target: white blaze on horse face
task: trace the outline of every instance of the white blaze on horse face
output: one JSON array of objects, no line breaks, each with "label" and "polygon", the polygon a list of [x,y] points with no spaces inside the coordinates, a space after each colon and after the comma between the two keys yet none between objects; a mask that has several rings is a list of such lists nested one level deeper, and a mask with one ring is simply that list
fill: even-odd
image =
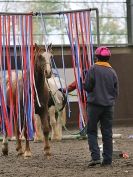
[{"label": "white blaze on horse face", "polygon": [[45,58],[46,62],[46,70],[45,71],[46,77],[49,77],[47,78],[51,77],[52,70],[51,65],[51,60],[52,54],[49,52],[45,52],[41,55]]}]

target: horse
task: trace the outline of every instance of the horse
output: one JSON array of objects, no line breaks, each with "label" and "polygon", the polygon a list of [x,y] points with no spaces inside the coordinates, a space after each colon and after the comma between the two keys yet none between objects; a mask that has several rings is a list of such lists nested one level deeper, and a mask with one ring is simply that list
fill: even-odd
[{"label": "horse", "polygon": [[[61,88],[61,83],[63,87],[65,87],[65,83],[63,79],[58,77],[55,77],[53,73],[50,78],[47,79],[48,89],[49,87],[49,93],[50,97],[49,98],[48,109],[50,122],[51,130],[51,140],[58,141],[62,140],[62,126],[65,125],[66,121],[66,111],[65,107],[66,103],[66,95],[62,92],[60,88]],[[37,132],[35,135],[34,140],[35,142],[42,141],[43,138],[42,133],[40,120],[38,115],[35,115],[35,123]]]},{"label": "horse", "polygon": [[[51,45],[48,46],[47,50],[43,47],[39,46],[35,43],[34,58],[34,76],[36,89],[37,93],[35,92],[34,104],[35,106],[35,114],[37,114],[40,116],[41,124],[43,132],[44,140],[44,153],[48,158],[51,154],[50,150],[49,137],[49,132],[50,130],[48,120],[48,107],[49,93],[48,88],[46,82],[46,78],[52,77],[51,76],[51,65],[50,61],[53,55],[52,56],[51,49]],[[24,151],[23,152],[21,141],[19,129],[18,124],[18,120],[14,126],[15,126],[15,133],[17,144],[16,151],[17,149],[18,155],[24,155],[25,158],[31,157],[32,153],[31,152],[29,141],[27,134],[27,129],[23,115],[24,111],[22,101],[23,103],[23,97],[22,92],[24,88],[23,87],[22,82],[22,78],[21,75],[19,79],[20,87],[20,94],[21,114],[21,118],[25,140],[25,142],[26,142]],[[2,146],[2,151],[3,155],[8,155],[8,148],[7,133],[6,133],[3,139]],[[13,92],[14,110],[16,105],[15,101],[16,83],[16,78],[14,78],[14,81],[12,85]],[[7,97],[9,94],[9,89],[7,86]],[[37,96],[40,104],[40,107],[38,103],[37,98]],[[7,77],[7,81],[8,83],[8,79]]]}]

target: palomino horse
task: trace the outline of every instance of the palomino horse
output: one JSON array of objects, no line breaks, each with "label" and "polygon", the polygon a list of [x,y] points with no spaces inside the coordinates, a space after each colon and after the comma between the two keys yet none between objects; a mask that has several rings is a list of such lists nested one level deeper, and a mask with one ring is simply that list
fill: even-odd
[{"label": "palomino horse", "polygon": [[[49,130],[48,115],[48,105],[49,95],[48,88],[45,81],[46,79],[46,77],[51,77],[51,67],[50,60],[52,56],[50,49],[51,49],[51,46],[48,47],[47,52],[43,47],[39,47],[36,43],[35,45],[34,58],[34,74],[36,90],[37,90],[37,95],[35,93],[35,103],[34,101],[35,107],[35,113],[39,115],[41,120],[41,124],[43,132],[44,138],[44,152],[48,158],[49,154],[50,156],[49,134]],[[26,142],[24,151],[23,151],[21,142],[19,129],[18,126],[18,121],[15,125],[15,128],[16,132],[15,132],[17,143],[16,151],[17,150],[18,151],[18,155],[20,155],[24,154],[24,157],[30,157],[31,155],[31,151],[28,138],[27,135],[27,130],[26,126],[24,122],[25,122],[23,115],[23,107],[21,104],[21,112],[22,112],[21,116],[21,120],[23,124],[24,134],[25,140]],[[3,140],[3,142],[2,151],[4,155],[7,155],[8,153],[7,136],[5,136]],[[12,88],[13,86],[13,92],[15,98],[15,94],[16,89],[15,84],[16,86],[16,82],[14,82]],[[23,85],[20,90],[20,97],[21,103],[23,99],[22,93]],[[37,100],[37,96],[39,96],[38,97],[40,103],[40,107]],[[21,84],[22,77],[20,77],[19,81]],[[9,89],[7,89],[7,94],[8,96]],[[15,99],[14,100],[14,106],[15,104]]]},{"label": "palomino horse", "polygon": [[[66,121],[66,112],[65,108],[66,102],[66,96],[59,90],[61,87],[61,83],[64,88],[65,86],[65,82],[63,79],[56,77],[52,74],[50,78],[47,79],[47,82],[50,94],[49,102],[48,107],[49,105],[48,113],[49,111],[49,116],[51,128],[51,140],[55,140],[60,141],[62,138],[62,126],[65,125]],[[40,141],[42,141],[43,136],[42,135],[41,123],[39,118],[38,115],[35,115],[35,122],[37,133],[38,134],[35,134],[34,140],[35,142]]]}]

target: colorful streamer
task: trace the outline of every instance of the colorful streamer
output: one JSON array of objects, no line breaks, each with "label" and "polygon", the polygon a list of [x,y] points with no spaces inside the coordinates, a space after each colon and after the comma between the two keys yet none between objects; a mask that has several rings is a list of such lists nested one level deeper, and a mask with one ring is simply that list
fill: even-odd
[{"label": "colorful streamer", "polygon": [[90,15],[90,11],[85,11],[83,12],[77,12],[67,13],[65,14],[67,18],[67,30],[70,43],[72,52],[72,60],[76,85],[78,97],[79,113],[79,126],[82,130],[83,126],[85,126],[86,118],[85,109],[86,111],[86,94],[83,88],[82,87],[82,83],[84,83],[85,77],[85,71],[93,64],[93,60],[92,55],[93,57],[92,50],[91,23]]},{"label": "colorful streamer", "polygon": [[[7,133],[10,137],[14,134],[13,129],[14,131],[14,124],[18,122],[19,128],[19,132],[21,136],[23,128],[21,117],[21,107],[24,106],[24,120],[26,124],[28,137],[30,139],[32,139],[34,134],[34,124],[33,120],[34,108],[34,95],[33,82],[34,64],[33,57],[34,59],[33,50],[33,46],[32,23],[32,14],[30,15],[0,15],[0,96],[1,116],[0,114],[1,120],[1,127],[2,133],[8,132]],[[13,58],[11,55],[11,48],[13,45]],[[18,45],[19,45],[21,50],[18,50]],[[17,43],[19,38],[19,44]],[[18,55],[20,57],[18,60]],[[14,91],[15,88],[15,93]]]}]

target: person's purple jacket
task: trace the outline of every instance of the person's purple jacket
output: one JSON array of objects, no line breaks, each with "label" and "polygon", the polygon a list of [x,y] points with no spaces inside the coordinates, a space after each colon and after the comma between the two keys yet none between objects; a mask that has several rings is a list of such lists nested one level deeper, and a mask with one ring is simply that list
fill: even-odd
[{"label": "person's purple jacket", "polygon": [[104,106],[110,106],[114,105],[116,98],[118,95],[119,89],[118,82],[118,78],[116,73],[114,69],[106,62],[98,62],[89,68],[89,69],[86,75],[85,84],[84,83],[84,88],[87,92],[87,102],[92,104]]}]

